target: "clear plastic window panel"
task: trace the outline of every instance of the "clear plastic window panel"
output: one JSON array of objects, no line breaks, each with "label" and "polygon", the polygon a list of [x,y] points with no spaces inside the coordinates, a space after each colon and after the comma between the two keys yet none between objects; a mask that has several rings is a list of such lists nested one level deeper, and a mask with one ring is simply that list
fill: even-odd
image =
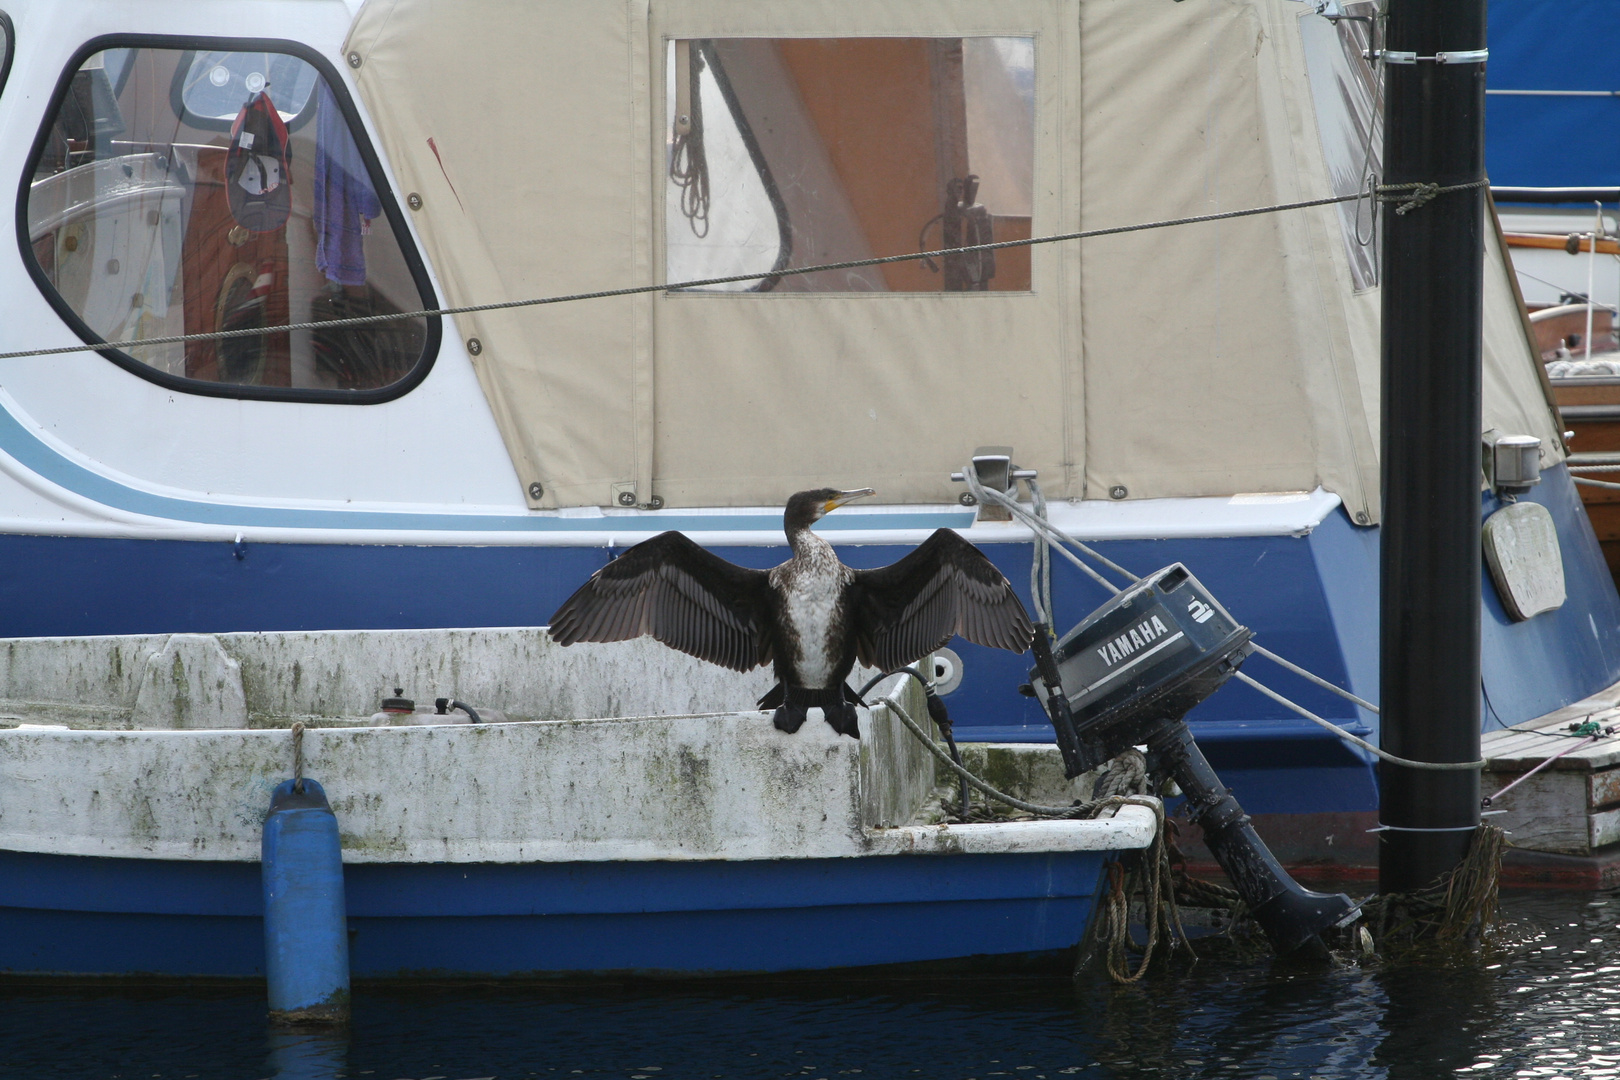
[{"label": "clear plastic window panel", "polygon": [[313,97],[318,75],[312,66],[291,55],[260,52],[202,51],[195,53],[180,83],[180,104],[189,123],[213,121],[211,126],[227,128],[232,125],[243,103],[273,84],[281,90],[275,101],[276,110],[285,124],[295,125],[307,116],[306,111]]},{"label": "clear plastic window panel", "polygon": [[13,43],[10,33],[10,24],[4,12],[0,12],[0,92],[4,91],[5,84],[8,78],[13,55]]},{"label": "clear plastic window panel", "polygon": [[[421,309],[420,294],[342,111],[316,69],[294,55],[140,49],[103,50],[81,64],[51,125],[28,192],[27,219],[33,255],[50,285],[97,339],[112,342],[306,323]],[[124,347],[136,360],[168,375],[209,383],[254,387],[349,391],[381,389],[404,378],[420,360],[427,336],[424,319],[407,319],[366,328],[252,334],[225,340]]]},{"label": "clear plastic window panel", "polygon": [[[1346,18],[1305,17],[1299,20],[1319,135],[1334,194],[1340,196],[1354,195],[1368,187],[1368,177],[1380,175],[1383,125],[1377,74],[1364,52],[1370,48],[1370,20],[1378,15],[1376,2],[1353,2],[1340,5]],[[1338,210],[1355,290],[1377,287],[1379,281],[1378,246],[1379,213],[1376,201],[1367,199],[1339,204]]]},{"label": "clear plastic window panel", "polygon": [[709,289],[760,292],[862,292],[1027,291],[1032,287],[1027,247],[797,275],[781,271],[827,263],[960,247],[1031,236],[1034,124],[1034,40],[1026,37],[695,40],[668,42],[665,215],[666,281],[671,282],[759,274]]}]

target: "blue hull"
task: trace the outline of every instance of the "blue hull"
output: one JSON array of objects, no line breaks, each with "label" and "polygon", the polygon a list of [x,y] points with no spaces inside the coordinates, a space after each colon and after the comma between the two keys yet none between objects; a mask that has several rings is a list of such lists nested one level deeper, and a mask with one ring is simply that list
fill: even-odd
[{"label": "blue hull", "polygon": [[[541,625],[562,600],[609,557],[604,548],[250,543],[240,560],[229,543],[0,536],[0,637],[269,630],[414,628]],[[1338,509],[1307,535],[1098,542],[1097,549],[1138,574],[1181,560],[1269,648],[1372,701],[1378,700],[1378,530],[1354,527]],[[1568,598],[1562,608],[1524,623],[1507,619],[1489,579],[1484,582],[1482,717],[1487,730],[1524,722],[1620,681],[1620,600],[1568,472],[1559,465],[1526,497],[1549,507],[1561,537]],[[1249,688],[1234,682],[1195,709],[1188,718],[1205,753],[1253,814],[1366,812],[1377,806],[1376,776],[1369,758]],[[949,701],[959,740],[1050,742],[1052,731],[1038,703],[1013,692],[1028,676],[1028,659],[956,640],[967,674]],[[1249,672],[1314,712],[1375,740],[1378,718],[1257,658]],[[1060,559],[1053,559],[1054,606],[1064,627],[1077,622],[1106,599],[1105,591]],[[983,548],[1027,599],[1030,545],[993,543]],[[840,556],[857,567],[883,566],[907,553],[904,545],[841,545]],[[715,552],[740,564],[766,568],[785,558],[785,548],[721,547]],[[1499,508],[1493,496],[1484,495],[1482,513]]]},{"label": "blue hull", "polygon": [[[352,974],[358,978],[452,977],[505,978],[611,974],[689,977],[1008,958],[1072,948],[1087,930],[1108,852],[909,856],[747,862],[379,865],[358,863],[345,868]],[[265,972],[259,865],[0,853],[0,975],[257,978]]]}]

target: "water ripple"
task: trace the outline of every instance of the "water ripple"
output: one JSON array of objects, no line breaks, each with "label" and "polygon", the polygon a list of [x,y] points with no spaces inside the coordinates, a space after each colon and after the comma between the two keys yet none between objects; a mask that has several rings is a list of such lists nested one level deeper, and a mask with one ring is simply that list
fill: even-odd
[{"label": "water ripple", "polygon": [[83,1077],[101,1080],[531,1080],[703,1080],[745,1077],[751,1080],[1113,1080],[1118,1077],[1169,1080],[1433,1080],[1437,1077],[1620,1080],[1620,972],[1611,944],[1620,937],[1620,894],[1518,892],[1504,896],[1505,923],[1492,945],[1469,957],[1324,969],[1248,959],[1207,947],[1201,960],[1154,971],[1143,985],[1117,989],[1101,979],[938,978],[911,982],[792,981],[752,984],[535,987],[357,988],[353,1025],[341,1036],[268,1031],[259,988],[155,989],[0,984],[0,1077]]}]

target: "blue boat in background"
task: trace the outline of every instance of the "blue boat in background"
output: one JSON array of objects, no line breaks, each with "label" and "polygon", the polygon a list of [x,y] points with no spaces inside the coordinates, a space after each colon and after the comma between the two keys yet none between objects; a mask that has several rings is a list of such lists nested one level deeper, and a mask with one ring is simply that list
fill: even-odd
[{"label": "blue boat in background", "polygon": [[1620,509],[1602,474],[1614,464],[1620,420],[1620,341],[1614,317],[1620,305],[1620,249],[1614,238],[1620,231],[1620,155],[1614,148],[1620,133],[1620,62],[1589,32],[1612,14],[1605,4],[1577,0],[1571,3],[1494,3],[1489,7],[1491,56],[1487,71],[1487,165],[1502,228],[1535,341],[1563,422],[1571,432],[1571,469],[1584,475],[1580,491],[1612,572],[1620,566]]},{"label": "blue boat in background", "polygon": [[1613,21],[1614,10],[1601,0],[1495,0],[1489,6],[1490,61],[1487,68],[1486,163],[1493,186],[1541,188],[1620,188],[1620,157],[1614,145],[1620,132],[1620,60],[1606,44],[1601,30]]}]

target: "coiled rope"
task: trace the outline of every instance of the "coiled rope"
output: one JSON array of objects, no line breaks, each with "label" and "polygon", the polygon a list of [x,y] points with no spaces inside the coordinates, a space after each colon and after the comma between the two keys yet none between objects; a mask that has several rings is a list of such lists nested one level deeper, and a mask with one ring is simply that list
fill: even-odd
[{"label": "coiled rope", "polygon": [[[891,264],[973,252],[1035,246],[1241,218],[1344,203],[1368,197],[1366,190],[1351,194],[1125,225],[974,245],[773,270],[770,274],[741,274],[499,302],[249,328],[67,346],[18,350],[0,353],[0,360],[260,336],[306,330],[326,331],[371,326],[408,319],[462,315],[662,292],[686,291],[727,284]],[[1416,184],[1380,185],[1375,190],[1380,201],[1399,202],[1396,212],[1403,214],[1446,192],[1485,187],[1487,180],[1454,185]]]},{"label": "coiled rope", "polygon": [[[1154,844],[1136,860],[1136,866],[1130,870],[1119,860],[1108,866],[1109,884],[1103,903],[1101,932],[1105,966],[1112,981],[1123,986],[1142,979],[1161,941],[1186,943],[1172,873],[1172,844],[1169,839],[1169,822],[1160,814]],[[1150,783],[1145,754],[1131,747],[1110,761],[1104,773],[1094,783],[1093,794],[1103,798],[1145,793]],[[1147,937],[1141,960],[1133,973],[1126,953],[1132,944],[1130,929],[1130,896],[1134,890],[1140,893]],[[1077,953],[1077,969],[1084,959],[1083,953]]]}]

